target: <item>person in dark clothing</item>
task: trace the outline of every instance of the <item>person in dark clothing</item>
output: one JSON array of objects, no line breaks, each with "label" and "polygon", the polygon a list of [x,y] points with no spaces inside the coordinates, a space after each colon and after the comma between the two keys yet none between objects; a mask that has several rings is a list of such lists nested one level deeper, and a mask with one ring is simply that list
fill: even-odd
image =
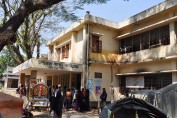
[{"label": "person in dark clothing", "polygon": [[100,97],[101,101],[101,111],[104,107],[105,105],[106,107],[106,102],[107,96],[106,89],[104,87],[102,90],[102,93]]},{"label": "person in dark clothing", "polygon": [[90,106],[89,93],[89,89],[86,89],[86,109],[84,110],[89,111],[90,110]]},{"label": "person in dark clothing", "polygon": [[48,91],[49,95],[48,93],[48,97],[50,104],[50,113],[51,111],[51,107],[53,103],[54,99],[55,95],[54,97],[55,93],[55,87],[54,86],[50,86]]},{"label": "person in dark clothing", "polygon": [[80,94],[80,101],[81,99],[80,104],[80,112],[83,112],[87,110],[87,100],[86,102],[87,96],[86,91],[83,87],[82,90]]},{"label": "person in dark clothing", "polygon": [[54,104],[52,105],[52,109],[54,112],[54,118],[62,118],[62,114],[63,104],[63,94],[61,94],[61,90],[60,86],[57,87],[59,87],[57,91],[56,89],[56,94],[54,95],[56,95],[54,99]]}]

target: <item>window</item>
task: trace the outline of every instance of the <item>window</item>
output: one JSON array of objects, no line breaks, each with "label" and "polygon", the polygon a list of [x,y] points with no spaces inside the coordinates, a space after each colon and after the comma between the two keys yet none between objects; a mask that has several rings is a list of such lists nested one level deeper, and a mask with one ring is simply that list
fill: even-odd
[{"label": "window", "polygon": [[163,45],[169,45],[170,43],[169,29],[169,28],[168,25],[164,26],[159,29],[160,31],[159,30],[161,43]]},{"label": "window", "polygon": [[144,32],[140,34],[123,39],[121,39],[119,43],[120,45],[120,54],[131,53],[129,52],[134,52],[147,49],[151,48],[155,48],[162,45],[169,45],[170,43],[169,26],[170,25],[166,25],[159,28],[156,28],[152,30]]},{"label": "window", "polygon": [[99,36],[93,35],[92,36],[92,52],[95,53],[101,53],[102,51],[102,42],[103,41],[99,40]]},{"label": "window", "polygon": [[133,52],[135,52],[140,50],[140,35],[137,35],[133,36]]},{"label": "window", "polygon": [[102,78],[102,73],[96,72],[95,73],[95,78]]},{"label": "window", "polygon": [[70,57],[69,56],[69,51],[70,45],[68,44],[62,47],[62,59]]},{"label": "window", "polygon": [[149,49],[149,43],[150,45],[149,36],[149,31],[147,32],[145,32],[141,34],[141,50],[148,49]]},{"label": "window", "polygon": [[159,35],[159,28],[155,29],[154,29],[150,31],[150,47],[152,48],[157,46],[160,45],[160,41],[158,40],[160,40]]},{"label": "window", "polygon": [[[157,90],[166,86],[170,84],[172,84],[172,73],[162,73],[160,74],[156,74],[142,75],[143,77],[144,75],[144,88],[142,89],[153,89]],[[120,92],[123,94],[125,94],[127,88],[126,87],[126,76],[120,76],[119,83],[120,88]],[[131,88],[129,89],[133,89],[135,88]],[[140,87],[139,89],[141,89]]]}]

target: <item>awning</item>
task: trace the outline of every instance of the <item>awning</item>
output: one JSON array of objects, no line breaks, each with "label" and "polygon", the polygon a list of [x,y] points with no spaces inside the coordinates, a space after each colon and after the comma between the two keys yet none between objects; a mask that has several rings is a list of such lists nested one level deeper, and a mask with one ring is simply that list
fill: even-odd
[{"label": "awning", "polygon": [[117,76],[128,75],[138,75],[151,74],[164,73],[177,72],[177,70],[165,70],[161,71],[157,71],[145,72],[141,72],[127,73],[120,73],[116,74]]},{"label": "awning", "polygon": [[67,71],[78,72],[82,72],[83,70],[83,64],[69,63],[64,62],[52,61],[47,60],[33,59],[34,58],[30,59],[19,65],[13,69],[13,73],[19,73],[21,71],[32,68],[41,69],[45,69],[59,71],[57,70]]}]

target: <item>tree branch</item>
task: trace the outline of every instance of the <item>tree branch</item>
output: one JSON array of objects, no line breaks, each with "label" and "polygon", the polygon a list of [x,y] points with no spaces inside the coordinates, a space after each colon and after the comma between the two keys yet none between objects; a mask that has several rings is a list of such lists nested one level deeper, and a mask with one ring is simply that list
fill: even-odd
[{"label": "tree branch", "polygon": [[[15,34],[18,29],[24,21],[25,18],[29,16],[29,14],[30,14],[38,10],[46,9],[51,6],[60,2],[65,1],[63,0],[25,0],[20,6],[15,13],[7,22],[4,26],[0,28],[0,51],[2,50],[4,46],[8,44],[9,42],[14,43],[16,42]],[[7,36],[7,33],[10,32],[10,35]]]}]

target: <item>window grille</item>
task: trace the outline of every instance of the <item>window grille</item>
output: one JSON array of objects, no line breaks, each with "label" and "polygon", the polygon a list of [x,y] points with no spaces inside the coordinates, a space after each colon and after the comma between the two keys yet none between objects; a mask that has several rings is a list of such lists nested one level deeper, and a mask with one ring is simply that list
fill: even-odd
[{"label": "window grille", "polygon": [[102,78],[102,73],[98,72],[95,72],[95,78]]},{"label": "window grille", "polygon": [[95,53],[101,53],[102,51],[102,42],[103,41],[99,40],[99,36],[93,35],[92,36],[92,52]]},{"label": "window grille", "polygon": [[133,36],[133,52],[135,52],[140,50],[140,35],[137,35]]},{"label": "window grille", "polygon": [[159,28],[156,28],[152,30],[144,32],[140,34],[123,39],[121,39],[119,43],[120,45],[119,53],[122,54],[133,52],[134,52],[147,49],[151,48],[155,48],[160,46],[163,45],[169,45],[170,43],[169,26],[170,25],[166,25]]}]

